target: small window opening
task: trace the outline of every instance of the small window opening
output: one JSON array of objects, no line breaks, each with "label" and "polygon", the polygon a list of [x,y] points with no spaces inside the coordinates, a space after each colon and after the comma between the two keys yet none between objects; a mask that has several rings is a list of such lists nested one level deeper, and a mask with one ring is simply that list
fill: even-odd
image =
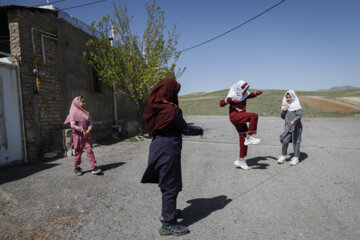
[{"label": "small window opening", "polygon": [[[6,12],[4,11],[0,11],[0,51],[8,53],[11,53],[10,48],[10,38],[9,29],[9,25]],[[5,56],[0,54],[0,58],[3,57],[7,57]]]},{"label": "small window opening", "polygon": [[102,84],[98,77],[97,73],[94,68],[90,66],[90,82],[91,92],[96,93],[101,93],[102,91]]}]

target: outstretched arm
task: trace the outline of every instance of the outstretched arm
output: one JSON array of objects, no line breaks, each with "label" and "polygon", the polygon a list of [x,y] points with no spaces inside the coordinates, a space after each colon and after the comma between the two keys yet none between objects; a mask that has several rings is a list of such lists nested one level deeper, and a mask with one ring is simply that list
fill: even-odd
[{"label": "outstretched arm", "polygon": [[183,119],[182,112],[180,111],[177,116],[175,116],[174,120],[173,120],[176,127],[182,134],[187,135],[193,136],[200,135],[202,136],[204,131],[203,128],[197,126],[193,126],[189,124]]},{"label": "outstretched arm", "polygon": [[258,91],[250,93],[248,97],[246,98],[253,98],[263,93],[263,91],[262,90],[258,90]]}]

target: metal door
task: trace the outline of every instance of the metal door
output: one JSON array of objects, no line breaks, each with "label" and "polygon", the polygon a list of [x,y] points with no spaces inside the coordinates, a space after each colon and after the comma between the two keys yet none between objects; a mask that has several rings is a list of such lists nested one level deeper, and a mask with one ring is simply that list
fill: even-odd
[{"label": "metal door", "polygon": [[20,107],[19,102],[19,90],[17,82],[17,72],[16,65],[12,64],[2,63],[0,61],[0,166],[7,165],[15,161],[20,161],[24,160],[23,145],[23,141],[21,121]]}]

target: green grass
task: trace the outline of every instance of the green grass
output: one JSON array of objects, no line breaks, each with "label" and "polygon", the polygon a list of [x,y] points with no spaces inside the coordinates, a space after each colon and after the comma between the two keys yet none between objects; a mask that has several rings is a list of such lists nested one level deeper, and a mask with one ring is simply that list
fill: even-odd
[{"label": "green grass", "polygon": [[[219,106],[220,100],[225,98],[229,90],[225,89],[214,92],[206,93],[196,93],[179,97],[179,103],[184,115],[228,115],[228,106],[222,107]],[[259,116],[280,116],[281,103],[285,90],[265,90],[263,94],[247,101],[247,112],[255,112],[259,114]],[[353,116],[356,114],[360,114],[360,112],[327,112],[313,107],[305,103],[301,103],[303,108],[303,117],[340,117]],[[360,97],[360,89],[352,89],[350,90],[327,92],[314,92],[298,91],[296,92],[298,96],[319,96],[332,99],[340,97]],[[200,99],[188,100],[199,97],[202,98],[206,97],[210,99]]]}]

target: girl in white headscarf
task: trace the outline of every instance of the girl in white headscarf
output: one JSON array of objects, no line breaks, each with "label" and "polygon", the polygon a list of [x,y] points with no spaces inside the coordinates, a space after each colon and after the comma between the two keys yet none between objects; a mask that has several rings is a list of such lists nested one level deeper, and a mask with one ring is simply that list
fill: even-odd
[{"label": "girl in white headscarf", "polygon": [[288,145],[291,141],[293,144],[294,154],[290,162],[290,165],[293,166],[297,165],[299,163],[300,151],[301,136],[303,127],[301,122],[302,112],[302,108],[300,104],[299,100],[294,90],[288,90],[285,94],[282,101],[281,113],[281,117],[285,120],[285,125],[284,132],[280,136],[280,140],[282,143],[282,155],[278,158],[277,162],[280,164],[284,163],[286,159]]},{"label": "girl in white headscarf", "polygon": [[[245,170],[249,169],[245,159],[247,152],[248,145],[253,145],[258,144],[261,140],[254,137],[252,135],[256,134],[257,127],[258,115],[255,113],[246,112],[246,99],[253,98],[261,94],[264,91],[260,90],[252,93],[248,92],[249,86],[244,80],[240,80],[233,85],[230,89],[226,98],[220,101],[220,106],[223,107],[229,103],[229,114],[230,120],[237,130],[239,134],[240,151],[239,158],[234,162],[235,166],[241,168]],[[249,122],[249,127],[247,126],[247,122]]]}]

